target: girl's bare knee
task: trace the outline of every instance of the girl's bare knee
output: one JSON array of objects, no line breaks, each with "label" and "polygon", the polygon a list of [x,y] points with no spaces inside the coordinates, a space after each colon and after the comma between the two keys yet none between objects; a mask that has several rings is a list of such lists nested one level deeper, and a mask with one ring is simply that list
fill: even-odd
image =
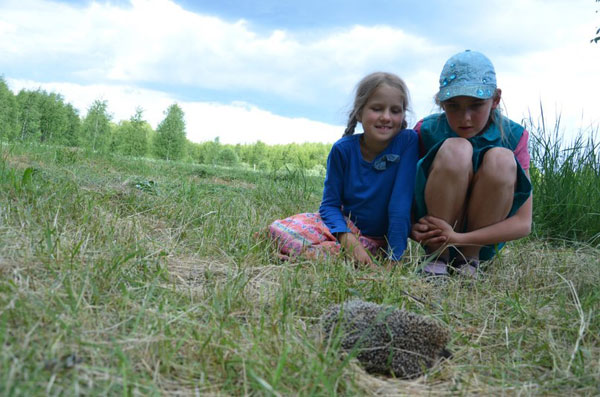
[{"label": "girl's bare knee", "polygon": [[517,167],[516,160],[513,152],[505,148],[496,147],[488,150],[485,154],[482,163],[478,172],[501,183],[511,184],[515,182]]},{"label": "girl's bare knee", "polygon": [[473,148],[470,142],[463,138],[447,138],[439,149],[436,155],[433,165],[434,167],[438,167],[448,172],[469,172],[472,168],[472,162]]}]

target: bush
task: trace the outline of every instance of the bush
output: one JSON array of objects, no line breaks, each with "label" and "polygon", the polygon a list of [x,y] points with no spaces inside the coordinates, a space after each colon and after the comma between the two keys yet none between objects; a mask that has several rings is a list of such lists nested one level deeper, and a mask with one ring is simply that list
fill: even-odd
[{"label": "bush", "polygon": [[226,147],[219,152],[219,153],[217,157],[217,162],[218,164],[231,166],[235,165],[239,163],[239,158],[238,156],[232,148]]}]

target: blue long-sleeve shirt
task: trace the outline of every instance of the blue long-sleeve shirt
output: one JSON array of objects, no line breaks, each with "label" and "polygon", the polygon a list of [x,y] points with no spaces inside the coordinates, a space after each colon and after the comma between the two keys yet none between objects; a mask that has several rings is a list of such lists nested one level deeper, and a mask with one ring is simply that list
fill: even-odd
[{"label": "blue long-sleeve shirt", "polygon": [[332,233],[349,232],[344,216],[348,216],[355,224],[363,235],[371,237],[386,237],[389,245],[388,252],[391,259],[399,260],[406,248],[407,240],[411,225],[410,215],[414,189],[416,165],[418,158],[418,137],[414,130],[403,130],[391,141],[387,148],[371,162],[364,161],[360,151],[360,139],[363,134],[356,134],[343,137],[334,144],[329,154],[327,162],[327,172],[324,185],[323,198],[319,210],[321,217]]}]

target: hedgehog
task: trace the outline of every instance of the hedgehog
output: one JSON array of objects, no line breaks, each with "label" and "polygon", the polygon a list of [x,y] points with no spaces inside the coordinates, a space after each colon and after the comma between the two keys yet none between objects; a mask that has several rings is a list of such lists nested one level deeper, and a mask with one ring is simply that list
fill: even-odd
[{"label": "hedgehog", "polygon": [[[321,317],[321,326],[326,336],[330,338],[340,336],[342,350],[350,353],[355,352],[359,362],[367,372],[385,375],[392,375],[398,378],[409,379],[422,375],[426,369],[431,368],[440,358],[450,358],[451,354],[446,348],[449,338],[449,331],[433,320],[407,311],[360,300],[353,300],[329,307]],[[339,335],[334,332],[339,326]]]}]

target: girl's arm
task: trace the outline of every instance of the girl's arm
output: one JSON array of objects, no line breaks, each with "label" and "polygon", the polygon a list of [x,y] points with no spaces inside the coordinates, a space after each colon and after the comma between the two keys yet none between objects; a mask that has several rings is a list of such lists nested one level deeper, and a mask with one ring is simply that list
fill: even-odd
[{"label": "girl's arm", "polygon": [[324,186],[322,199],[319,210],[320,215],[332,234],[349,232],[342,210],[344,187],[344,176],[346,171],[345,166],[347,163],[342,152],[338,146],[334,144],[328,156],[326,176],[324,182]]},{"label": "girl's arm", "polygon": [[407,245],[407,239],[411,229],[411,210],[414,190],[416,170],[416,164],[418,160],[418,139],[416,134],[411,131],[403,131],[405,140],[400,162],[397,166],[396,176],[394,182],[393,188],[388,205],[388,227],[387,236],[390,252],[388,253],[392,260],[400,260]]},{"label": "girl's arm", "polygon": [[338,146],[334,145],[328,157],[327,164],[327,171],[324,184],[323,197],[319,210],[320,215],[332,234],[337,235],[338,240],[342,246],[351,257],[359,263],[374,266],[370,257],[360,242],[357,236],[353,234],[347,226],[346,220],[341,209],[343,202],[344,179],[345,167],[346,162],[342,152]]}]

